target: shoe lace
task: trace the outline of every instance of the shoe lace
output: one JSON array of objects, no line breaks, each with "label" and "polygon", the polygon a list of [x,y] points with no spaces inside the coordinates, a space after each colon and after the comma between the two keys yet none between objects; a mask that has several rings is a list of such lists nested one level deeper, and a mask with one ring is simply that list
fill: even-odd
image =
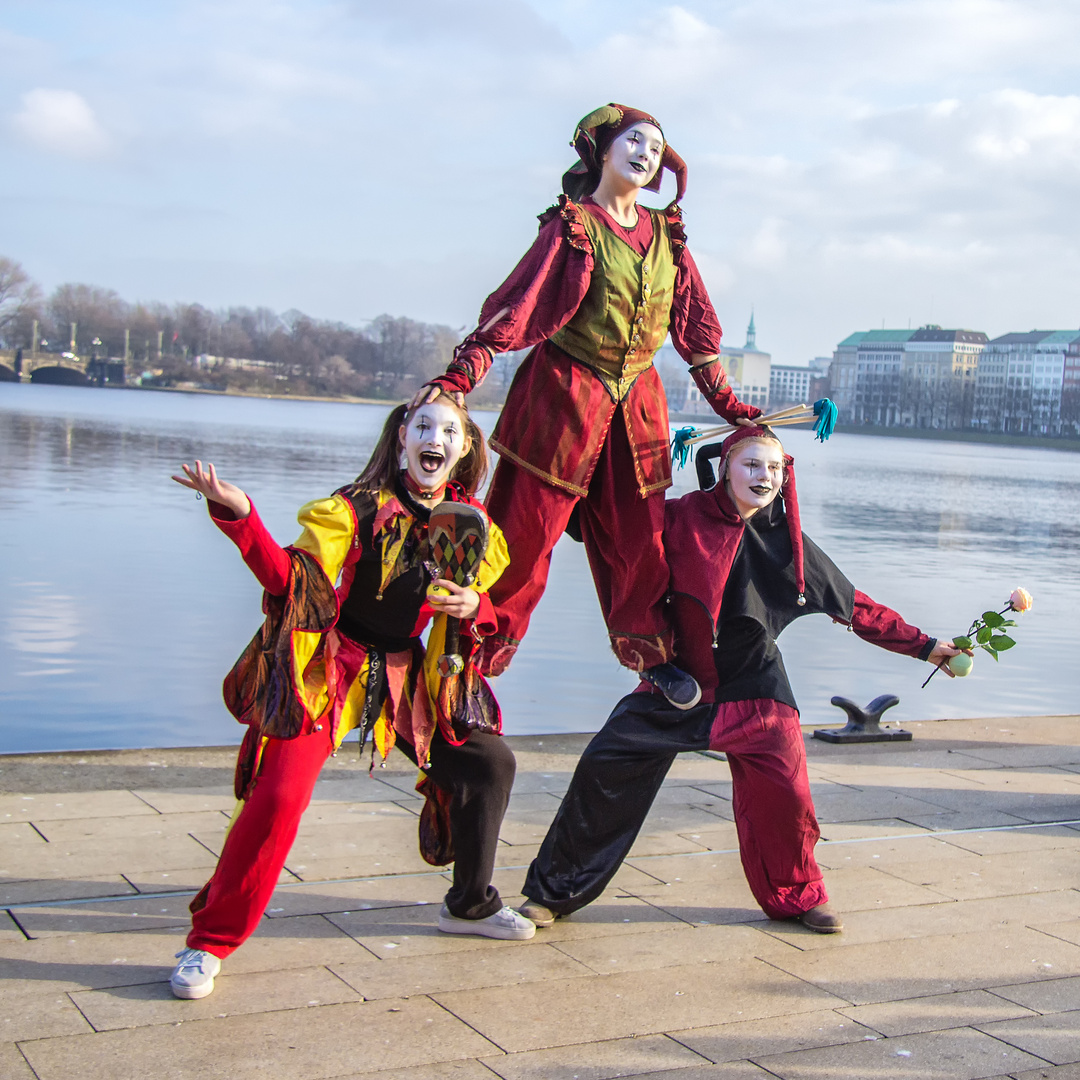
[{"label": "shoe lace", "polygon": [[204,951],[191,948],[187,948],[176,954],[175,957],[179,962],[176,969],[178,973],[191,970],[197,970],[203,973],[203,964],[208,954]]}]

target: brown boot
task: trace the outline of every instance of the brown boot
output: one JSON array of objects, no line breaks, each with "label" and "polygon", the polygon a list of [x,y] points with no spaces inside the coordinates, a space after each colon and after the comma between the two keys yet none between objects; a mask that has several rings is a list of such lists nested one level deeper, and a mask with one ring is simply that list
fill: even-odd
[{"label": "brown boot", "polygon": [[842,932],[843,928],[843,923],[841,918],[831,907],[830,903],[825,903],[802,913],[798,918],[803,925],[816,932],[825,934]]},{"label": "brown boot", "polygon": [[557,917],[551,910],[535,901],[529,900],[517,909],[520,914],[531,921],[539,928],[551,927]]}]

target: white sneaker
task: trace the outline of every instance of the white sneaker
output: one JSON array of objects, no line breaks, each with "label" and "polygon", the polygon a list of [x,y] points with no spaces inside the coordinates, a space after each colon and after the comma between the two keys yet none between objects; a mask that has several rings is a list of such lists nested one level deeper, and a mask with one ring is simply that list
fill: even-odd
[{"label": "white sneaker", "polygon": [[175,997],[183,999],[199,999],[209,995],[214,990],[214,978],[220,971],[220,959],[206,951],[191,948],[187,948],[176,954],[178,962],[170,978],[170,987]]},{"label": "white sneaker", "polygon": [[440,931],[448,933],[484,936],[490,938],[509,940],[529,940],[535,935],[536,927],[532,922],[508,906],[504,906],[501,910],[486,918],[477,920],[466,919],[452,916],[445,904],[441,908],[438,925]]}]

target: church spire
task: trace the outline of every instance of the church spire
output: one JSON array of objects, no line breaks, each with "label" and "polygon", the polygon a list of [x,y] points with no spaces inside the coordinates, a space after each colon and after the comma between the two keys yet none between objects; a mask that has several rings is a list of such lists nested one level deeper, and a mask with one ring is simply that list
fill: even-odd
[{"label": "church spire", "polygon": [[747,330],[747,336],[744,348],[751,351],[757,351],[756,342],[756,332],[753,306],[752,308],[751,315]]}]

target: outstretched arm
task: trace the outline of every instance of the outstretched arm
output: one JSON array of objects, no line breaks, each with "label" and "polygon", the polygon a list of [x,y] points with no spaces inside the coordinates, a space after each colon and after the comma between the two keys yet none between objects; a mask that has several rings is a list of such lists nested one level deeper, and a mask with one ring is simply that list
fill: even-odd
[{"label": "outstretched arm", "polygon": [[184,476],[173,475],[174,481],[201,494],[206,500],[212,520],[238,547],[242,557],[264,589],[276,596],[284,595],[287,589],[290,566],[289,555],[272,538],[249,499],[241,489],[217,476],[215,468],[210,462],[204,465],[197,459],[194,467],[182,465]]},{"label": "outstretched arm", "polygon": [[854,596],[854,604],[851,628],[862,639],[885,649],[932,663],[946,672],[950,677],[954,677],[947,665],[947,660],[963,651],[953,645],[951,640],[931,638],[916,627],[909,624],[895,611],[874,601],[868,596],[856,590]]}]

